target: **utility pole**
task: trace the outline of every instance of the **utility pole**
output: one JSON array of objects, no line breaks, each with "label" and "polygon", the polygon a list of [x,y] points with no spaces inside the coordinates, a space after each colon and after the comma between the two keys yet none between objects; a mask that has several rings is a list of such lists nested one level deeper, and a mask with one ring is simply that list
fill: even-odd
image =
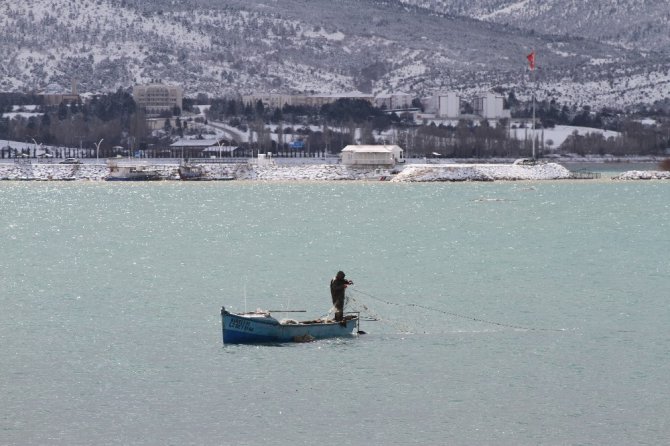
[{"label": "utility pole", "polygon": [[37,157],[37,150],[38,144],[34,138],[31,138],[34,143],[34,152],[33,152],[35,157]]},{"label": "utility pole", "polygon": [[99,148],[104,139],[102,139],[97,143],[95,143],[96,149],[96,160],[100,159],[99,158]]},{"label": "utility pole", "polygon": [[535,62],[535,52],[533,48],[531,52],[527,57],[530,67],[532,79],[532,128],[532,159],[535,160],[536,159],[535,146],[535,105],[536,101],[535,94],[536,87]]}]

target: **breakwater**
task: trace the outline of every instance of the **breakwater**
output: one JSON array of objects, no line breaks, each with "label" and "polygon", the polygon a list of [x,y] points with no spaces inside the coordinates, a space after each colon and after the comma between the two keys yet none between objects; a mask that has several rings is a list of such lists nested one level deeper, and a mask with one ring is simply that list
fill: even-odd
[{"label": "breakwater", "polygon": [[[280,181],[290,181],[389,180],[395,182],[430,182],[552,180],[573,178],[571,172],[560,164],[554,163],[544,163],[533,165],[497,164],[414,164],[400,165],[391,170],[387,169],[351,167],[340,164],[304,164],[288,165],[245,163],[228,164],[224,163],[192,163],[202,171],[202,180],[212,180],[223,178],[231,178],[237,180]],[[110,174],[110,166],[104,163],[61,164],[41,163],[0,163],[0,180],[29,181],[105,181]],[[180,180],[178,163],[141,162],[141,166],[156,172],[164,180]],[[636,171],[623,173],[614,179],[670,179],[670,172],[659,172]]]}]

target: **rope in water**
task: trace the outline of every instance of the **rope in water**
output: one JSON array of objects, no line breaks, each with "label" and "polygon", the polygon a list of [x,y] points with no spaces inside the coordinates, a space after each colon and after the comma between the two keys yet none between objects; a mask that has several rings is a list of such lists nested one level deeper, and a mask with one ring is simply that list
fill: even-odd
[{"label": "rope in water", "polygon": [[455,317],[482,323],[521,330],[536,331],[543,331],[560,332],[565,331],[565,329],[561,329],[537,327],[532,327],[513,324],[504,323],[475,317],[438,309],[420,304],[412,303],[397,303],[388,301],[362,291],[356,288],[355,292],[366,296],[372,299],[388,305],[408,307],[415,307],[430,311],[436,312]]},{"label": "rope in water", "polygon": [[387,320],[372,310],[366,305],[359,301],[348,293],[346,294],[345,307],[349,306],[350,308],[363,314],[370,318],[369,321],[376,321],[387,325],[403,333],[410,333],[415,332],[405,323],[400,323],[395,321]]}]

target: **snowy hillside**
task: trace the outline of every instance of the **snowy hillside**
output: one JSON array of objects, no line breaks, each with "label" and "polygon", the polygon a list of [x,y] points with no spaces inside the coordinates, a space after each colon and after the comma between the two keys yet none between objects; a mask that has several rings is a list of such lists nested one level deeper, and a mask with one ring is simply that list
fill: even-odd
[{"label": "snowy hillside", "polygon": [[[670,77],[667,54],[629,49],[633,37],[618,39],[614,36],[597,35],[600,41],[560,36],[562,30],[573,31],[571,14],[544,29],[557,34],[547,35],[517,28],[526,16],[537,23],[561,5],[576,5],[565,10],[601,20],[604,2],[553,0],[546,3],[548,9],[522,8],[526,2],[499,0],[406,1],[344,0],[336,2],[321,0],[276,0],[272,2],[204,0],[161,1],[119,0],[10,0],[0,3],[0,91],[69,90],[73,79],[77,80],[80,92],[111,91],[155,78],[182,85],[189,97],[202,93],[217,96],[262,92],[345,92],[355,90],[372,93],[402,91],[423,97],[441,90],[461,90],[464,94],[495,88],[514,89],[518,98],[528,98],[531,85],[525,57],[534,47],[538,62],[538,98],[550,97],[564,103],[619,106],[650,102],[670,96]],[[663,3],[647,0],[658,6],[659,15],[653,23],[662,23]],[[616,17],[623,17],[619,6],[612,6]],[[620,0],[616,5],[628,5],[630,1]],[[618,28],[625,33],[626,22]],[[614,34],[611,24],[605,27]]]},{"label": "snowy hillside", "polygon": [[420,6],[427,9],[444,13],[460,15],[484,21],[512,26],[541,33],[576,36],[606,42],[637,49],[641,51],[653,50],[667,52],[670,45],[670,35],[667,31],[670,20],[670,2],[663,0],[546,0],[538,1],[518,0],[401,0],[403,4]]}]

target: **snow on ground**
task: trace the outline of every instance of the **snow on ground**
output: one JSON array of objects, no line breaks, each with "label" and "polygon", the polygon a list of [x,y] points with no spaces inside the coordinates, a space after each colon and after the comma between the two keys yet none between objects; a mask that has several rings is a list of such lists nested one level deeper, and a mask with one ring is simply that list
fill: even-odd
[{"label": "snow on ground", "polygon": [[[515,120],[510,123],[512,127],[509,133],[511,137],[521,141],[530,140],[534,134],[541,145],[549,149],[558,149],[565,141],[568,137],[576,132],[579,135],[583,136],[587,134],[601,134],[605,139],[614,138],[621,136],[619,132],[612,131],[595,128],[563,125],[557,125],[553,128],[537,129],[534,130],[529,127],[524,127],[529,123]],[[378,134],[380,140],[393,141],[403,143],[403,138],[395,129],[391,129]],[[440,119],[432,117],[425,119],[426,124],[444,125],[456,127],[458,124],[458,120],[448,119]],[[492,119],[489,124],[493,126],[498,124]]]},{"label": "snow on ground", "polygon": [[[514,128],[510,130],[510,135],[519,140],[531,139],[533,134],[538,138],[544,141],[544,146],[549,146],[553,148],[557,148],[561,146],[569,136],[576,132],[579,135],[583,136],[587,134],[602,134],[605,139],[612,137],[616,138],[620,136],[619,132],[610,131],[596,128],[559,125],[557,125],[553,128],[539,129],[533,130],[529,128]],[[547,143],[551,140],[551,144]]]},{"label": "snow on ground", "polygon": [[522,10],[527,7],[529,0],[524,0],[519,2],[511,4],[507,6],[493,11],[494,12],[483,14],[479,14],[477,17],[484,21],[492,21],[499,16],[511,15]]},{"label": "snow on ground", "polygon": [[[44,149],[46,148],[50,149],[54,148],[51,146],[45,146],[41,144],[34,142],[25,142],[4,140],[0,140],[0,149],[14,149],[19,151],[23,150]],[[44,150],[41,152],[38,150],[38,155],[43,152]]]},{"label": "snow on ground", "polygon": [[670,171],[643,171],[636,170],[624,172],[612,178],[615,180],[642,180],[663,179],[670,180]]},{"label": "snow on ground", "polygon": [[39,117],[43,116],[43,113],[29,112],[7,112],[2,114],[2,118],[6,118],[10,120],[12,120],[18,117],[22,117],[26,119],[30,118],[31,117]]},{"label": "snow on ground", "polygon": [[222,122],[209,121],[208,127],[214,129],[216,133],[228,138],[234,139],[240,143],[249,142],[249,132],[244,132],[236,128]]},{"label": "snow on ground", "polygon": [[338,41],[344,41],[345,36],[342,32],[338,31],[330,33],[322,29],[319,31],[307,31],[303,32],[303,36],[311,38],[323,38],[327,40]]},{"label": "snow on ground", "polygon": [[532,180],[565,179],[570,178],[570,171],[561,165],[554,163],[545,163],[547,164],[527,165],[501,164],[443,164],[439,165],[429,164],[423,164],[409,165],[391,180],[397,182],[424,182],[447,181],[485,181],[508,180]]}]

